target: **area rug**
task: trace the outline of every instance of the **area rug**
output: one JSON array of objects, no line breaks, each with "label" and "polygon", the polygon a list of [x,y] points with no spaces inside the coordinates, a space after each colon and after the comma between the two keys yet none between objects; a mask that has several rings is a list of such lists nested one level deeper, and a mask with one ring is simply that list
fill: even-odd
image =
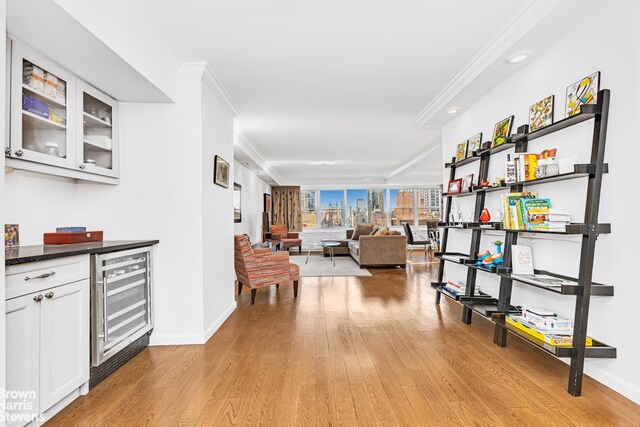
[{"label": "area rug", "polygon": [[301,277],[323,277],[346,276],[372,276],[370,272],[365,269],[361,269],[359,265],[350,257],[335,257],[335,268],[329,257],[314,255],[309,256],[309,261],[305,265],[306,255],[290,256],[290,262],[297,264],[300,268],[300,273]]}]

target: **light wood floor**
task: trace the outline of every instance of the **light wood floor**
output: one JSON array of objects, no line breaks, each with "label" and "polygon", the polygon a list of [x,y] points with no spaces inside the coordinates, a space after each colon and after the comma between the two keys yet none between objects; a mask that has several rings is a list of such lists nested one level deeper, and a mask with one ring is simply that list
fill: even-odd
[{"label": "light wood floor", "polygon": [[149,347],[88,394],[77,400],[47,425],[265,425],[269,426],[400,425],[538,425],[543,426],[640,425],[640,407],[591,379],[585,378],[582,397],[575,398],[566,393],[568,366],[511,336],[507,349],[492,344],[493,325],[476,317],[472,325],[463,325],[459,306],[444,298],[440,307],[434,305],[434,291],[428,286],[438,264],[416,263],[404,270],[371,270],[374,277],[322,278],[302,278],[298,300],[294,301],[290,285],[259,292],[253,307],[247,291],[238,298],[238,309],[205,346]]}]

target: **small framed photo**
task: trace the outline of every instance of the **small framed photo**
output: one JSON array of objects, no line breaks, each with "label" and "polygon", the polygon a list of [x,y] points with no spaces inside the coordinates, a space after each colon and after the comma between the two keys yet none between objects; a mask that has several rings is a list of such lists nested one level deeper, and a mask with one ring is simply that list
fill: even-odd
[{"label": "small framed photo", "polygon": [[5,224],[4,234],[5,236],[5,247],[19,246],[19,224]]},{"label": "small framed photo", "polygon": [[590,104],[595,104],[597,101],[597,95],[599,90],[600,78],[600,72],[598,71],[568,86],[566,93],[566,117],[570,117],[580,113],[580,109],[581,105]]},{"label": "small framed photo", "polygon": [[470,138],[468,141],[467,152],[467,157],[472,157],[474,152],[479,151],[481,148],[482,133],[478,133]]},{"label": "small framed photo", "polygon": [[462,179],[461,188],[461,192],[465,193],[468,192],[472,191],[473,182],[474,174],[471,174],[466,176]]},{"label": "small framed photo", "polygon": [[454,179],[449,181],[448,186],[447,194],[457,194],[461,192],[462,182],[462,178],[457,178],[459,179]]},{"label": "small framed photo", "polygon": [[532,132],[543,128],[552,124],[553,123],[554,103],[554,95],[551,95],[532,105],[529,110],[529,130]]},{"label": "small framed photo", "polygon": [[512,115],[502,120],[495,125],[494,130],[493,138],[492,147],[496,147],[501,145],[505,143],[507,139],[511,134],[512,124],[513,124],[514,116]]},{"label": "small framed photo", "polygon": [[229,184],[229,163],[227,162],[219,156],[216,155],[214,162],[214,183],[224,188],[228,188]]}]

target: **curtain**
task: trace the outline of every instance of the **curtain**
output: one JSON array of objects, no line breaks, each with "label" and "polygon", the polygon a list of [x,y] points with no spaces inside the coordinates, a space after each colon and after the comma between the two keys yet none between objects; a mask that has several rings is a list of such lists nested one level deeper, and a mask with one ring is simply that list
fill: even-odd
[{"label": "curtain", "polygon": [[272,224],[283,224],[288,226],[289,231],[302,231],[301,209],[300,192],[300,187],[294,186],[283,186],[281,187],[272,187]]}]

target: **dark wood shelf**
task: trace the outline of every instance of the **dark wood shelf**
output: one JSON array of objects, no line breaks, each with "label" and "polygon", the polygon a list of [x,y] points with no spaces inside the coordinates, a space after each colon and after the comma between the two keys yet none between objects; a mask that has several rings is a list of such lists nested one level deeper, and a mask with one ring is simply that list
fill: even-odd
[{"label": "dark wood shelf", "polygon": [[543,128],[526,134],[516,135],[512,138],[514,142],[516,142],[524,140],[528,142],[547,135],[591,119],[600,114],[600,104],[591,104],[589,105],[582,105],[580,113],[571,117],[568,117]]},{"label": "dark wood shelf", "polygon": [[444,193],[443,196],[446,197],[461,197],[474,195],[475,193],[471,187],[469,191],[457,193]]},{"label": "dark wood shelf", "polygon": [[[468,157],[459,161],[454,161],[447,163],[445,163],[445,168],[454,168],[466,165],[480,160],[482,158],[481,157],[474,154],[470,157]],[[456,158],[452,158],[453,161]]]},{"label": "dark wood shelf", "polygon": [[573,223],[567,225],[565,231],[526,230],[506,229],[501,230],[508,232],[525,233],[548,234],[571,235],[588,235],[593,233],[598,234],[611,234],[611,224],[595,224],[592,226],[588,224]]},{"label": "dark wood shelf", "polygon": [[[461,296],[460,301],[463,305],[486,319],[493,321],[493,315],[497,313],[505,314],[498,309],[498,300],[489,296],[483,297],[476,297],[478,296],[471,297]],[[510,314],[520,314],[519,310],[512,306],[508,309]]]},{"label": "dark wood shelf", "polygon": [[[534,346],[556,357],[572,357],[574,352],[574,347],[557,346],[553,346],[507,323],[502,315],[497,315],[492,319],[498,327],[505,329],[512,334],[524,340]],[[585,347],[585,357],[590,358],[617,358],[617,349],[593,339],[593,345]]]},{"label": "dark wood shelf", "polygon": [[[508,272],[502,272],[500,268],[497,273],[499,276],[504,277],[525,285],[542,289],[554,293],[564,295],[578,295],[582,293],[582,287],[576,283],[575,285],[561,285],[561,287],[549,287],[542,285],[535,284],[523,281],[512,275],[509,271],[511,269],[504,269]],[[592,283],[591,290],[591,296],[614,296],[614,287],[610,285],[606,285],[598,283]],[[534,274],[543,274],[558,278],[578,282],[576,278],[565,276],[543,270],[534,269]]]},{"label": "dark wood shelf", "polygon": [[499,153],[510,149],[515,148],[515,144],[514,137],[515,137],[520,135],[513,135],[508,138],[508,141],[498,146],[489,148],[487,149],[478,151],[477,154],[479,157],[491,155]]}]

